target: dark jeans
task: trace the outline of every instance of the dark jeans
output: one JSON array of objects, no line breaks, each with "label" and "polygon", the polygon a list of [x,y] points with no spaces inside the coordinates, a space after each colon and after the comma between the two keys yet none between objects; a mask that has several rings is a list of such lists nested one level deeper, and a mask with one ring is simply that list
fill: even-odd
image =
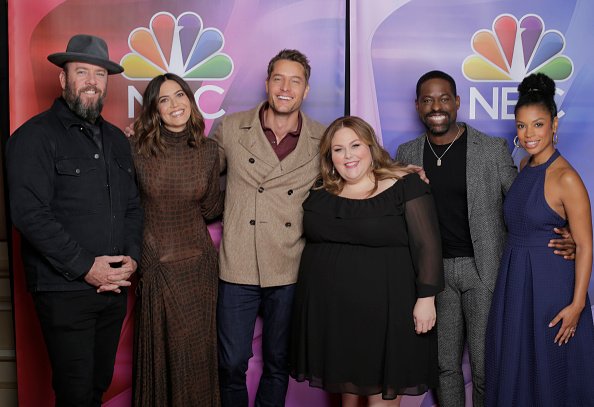
[{"label": "dark jeans", "polygon": [[223,407],[248,407],[248,396],[246,384],[246,374],[248,367],[248,362],[252,355],[252,342],[256,318],[259,312],[263,318],[262,353],[264,366],[257,393],[255,405],[259,407],[280,407],[284,406],[288,383],[288,347],[291,312],[295,285],[262,288],[258,286],[234,284],[219,281],[217,313],[217,323],[219,347],[219,377]]},{"label": "dark jeans", "polygon": [[94,289],[88,290],[60,292],[34,292],[33,297],[52,367],[52,383],[56,398],[56,406],[62,407],[71,406],[83,407],[100,406],[102,396],[111,383],[116,353],[122,325],[126,311],[126,294],[124,289],[121,294],[109,293],[97,294]]}]

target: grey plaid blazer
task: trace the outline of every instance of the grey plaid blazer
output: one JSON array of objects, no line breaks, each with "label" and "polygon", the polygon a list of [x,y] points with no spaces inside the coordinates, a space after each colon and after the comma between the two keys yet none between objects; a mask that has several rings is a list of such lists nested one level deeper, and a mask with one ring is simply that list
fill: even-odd
[{"label": "grey plaid blazer", "polygon": [[[468,213],[475,260],[480,278],[485,285],[492,291],[494,290],[502,251],[506,233],[502,207],[504,196],[517,175],[517,169],[513,162],[505,140],[501,138],[488,136],[469,126],[464,123],[458,123],[467,127],[467,161],[466,165]],[[396,160],[406,163],[422,166],[425,141],[425,133],[415,139],[399,146],[396,155]]]}]

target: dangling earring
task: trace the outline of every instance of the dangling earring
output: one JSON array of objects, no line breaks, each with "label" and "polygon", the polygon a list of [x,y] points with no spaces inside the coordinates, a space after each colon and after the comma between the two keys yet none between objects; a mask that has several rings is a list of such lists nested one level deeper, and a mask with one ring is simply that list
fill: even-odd
[{"label": "dangling earring", "polygon": [[555,147],[558,143],[558,135],[559,134],[555,133],[554,132],[552,142]]},{"label": "dangling earring", "polygon": [[517,148],[522,148],[521,143],[520,145],[518,136],[515,136],[514,140],[513,141],[514,146]]},{"label": "dangling earring", "polygon": [[336,167],[332,166],[331,175],[334,176],[335,176],[335,168]]}]

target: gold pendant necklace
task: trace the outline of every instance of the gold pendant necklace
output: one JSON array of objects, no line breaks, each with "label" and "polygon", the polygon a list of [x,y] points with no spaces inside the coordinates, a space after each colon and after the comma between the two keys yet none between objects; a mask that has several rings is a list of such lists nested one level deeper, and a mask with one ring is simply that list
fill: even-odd
[{"label": "gold pendant necklace", "polygon": [[432,146],[427,134],[426,135],[426,139],[429,146],[432,152],[436,158],[437,160],[437,166],[440,167],[442,162],[442,160],[441,160],[452,146],[457,139],[459,138],[462,133],[462,128],[458,125],[456,124],[458,131],[456,136],[443,153],[439,156],[437,155]]}]

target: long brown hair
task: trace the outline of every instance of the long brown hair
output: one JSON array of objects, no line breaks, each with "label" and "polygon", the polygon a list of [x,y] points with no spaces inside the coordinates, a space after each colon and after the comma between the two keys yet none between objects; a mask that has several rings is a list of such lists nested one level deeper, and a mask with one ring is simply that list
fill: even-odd
[{"label": "long brown hair", "polygon": [[379,181],[392,178],[398,179],[402,178],[396,174],[401,171],[412,172],[400,163],[393,161],[388,152],[379,145],[376,135],[372,127],[361,118],[354,116],[345,116],[337,119],[329,125],[321,139],[320,146],[320,168],[322,183],[320,187],[325,189],[331,193],[337,195],[341,193],[344,187],[345,182],[338,172],[334,170],[331,147],[333,138],[337,131],[343,128],[348,128],[354,131],[362,142],[368,145],[370,149],[372,160],[372,172],[374,176],[374,188],[370,191],[369,196],[373,195],[377,190]]},{"label": "long brown hair", "polygon": [[190,101],[190,106],[191,110],[189,119],[187,123],[188,135],[187,144],[193,148],[204,141],[204,132],[205,126],[203,118],[199,111],[192,91],[187,83],[180,77],[171,73],[167,73],[154,77],[149,83],[143,95],[143,103],[141,111],[134,123],[134,132],[137,138],[137,142],[138,154],[146,156],[155,156],[164,151],[166,147],[161,135],[161,119],[158,109],[158,102],[161,85],[168,80],[174,81],[179,85]]}]

